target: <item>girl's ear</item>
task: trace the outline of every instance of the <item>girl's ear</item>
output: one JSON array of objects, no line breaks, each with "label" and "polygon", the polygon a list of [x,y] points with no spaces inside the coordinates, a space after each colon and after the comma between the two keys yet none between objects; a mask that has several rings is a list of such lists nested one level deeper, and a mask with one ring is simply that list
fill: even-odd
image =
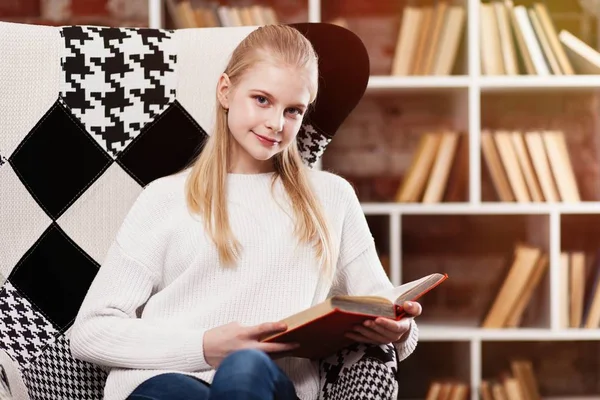
[{"label": "girl's ear", "polygon": [[229,107],[229,103],[228,98],[230,91],[231,87],[231,83],[229,78],[227,74],[223,73],[220,77],[218,81],[217,88],[217,96],[220,103],[223,108],[227,110]]}]

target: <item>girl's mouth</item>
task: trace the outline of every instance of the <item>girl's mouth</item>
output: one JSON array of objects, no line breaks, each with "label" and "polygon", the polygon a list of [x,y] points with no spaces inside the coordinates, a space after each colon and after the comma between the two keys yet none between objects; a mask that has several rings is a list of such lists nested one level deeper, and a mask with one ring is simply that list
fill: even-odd
[{"label": "girl's mouth", "polygon": [[274,146],[280,143],[278,141],[258,134],[253,131],[252,132],[262,144],[268,145],[270,146]]}]

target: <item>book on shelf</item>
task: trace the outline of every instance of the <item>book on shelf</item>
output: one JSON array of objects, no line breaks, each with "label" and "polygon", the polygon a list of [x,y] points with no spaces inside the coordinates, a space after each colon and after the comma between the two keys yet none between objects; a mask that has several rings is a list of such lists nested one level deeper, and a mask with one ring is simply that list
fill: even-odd
[{"label": "book on shelf", "polygon": [[532,362],[526,359],[516,358],[509,361],[510,366],[510,370],[503,371],[495,377],[486,378],[481,381],[479,389],[480,398],[483,400],[541,400],[539,387]]},{"label": "book on shelf", "polygon": [[541,202],[581,202],[580,192],[571,161],[564,132],[560,131],[516,131],[483,129],[481,133],[481,150],[486,169],[499,200],[503,202],[516,202],[520,203]]},{"label": "book on shelf", "polygon": [[239,26],[258,26],[268,24],[278,24],[278,18],[272,6],[265,6],[257,4],[244,6],[235,6],[225,5],[215,2],[208,2],[202,5],[198,5],[188,0],[166,0],[167,10],[176,28],[226,27]]},{"label": "book on shelf", "polygon": [[399,320],[408,316],[403,308],[404,301],[415,301],[439,285],[448,278],[447,274],[434,273],[382,292],[366,296],[335,295],[316,305],[283,319],[287,326],[286,331],[264,338],[263,342],[299,343],[301,347],[287,353],[291,356],[314,359],[325,357],[354,342],[345,336],[355,325],[359,325],[368,320],[373,320],[379,317]]},{"label": "book on shelf", "polygon": [[564,47],[575,69],[583,74],[600,74],[600,53],[571,33],[565,30],[560,32],[559,37],[560,41]]},{"label": "book on shelf", "polygon": [[467,400],[469,397],[469,385],[465,382],[455,379],[436,379],[430,382],[425,398],[425,400]]},{"label": "book on shelf", "polygon": [[565,29],[558,30],[553,22],[548,8],[544,2],[536,1],[531,6],[517,5],[511,0],[492,0],[480,3],[480,27],[479,31],[480,41],[481,74],[490,76],[497,75],[537,75],[541,76],[587,74],[600,74],[600,53],[575,35]]},{"label": "book on shelf", "polygon": [[[593,255],[581,250],[561,252],[559,262],[559,326],[563,329],[600,329],[600,248]],[[482,323],[482,328],[514,328],[520,326],[524,312],[541,280],[549,267],[549,255],[538,247],[522,243],[518,243],[515,247],[510,266]]]},{"label": "book on shelf", "polygon": [[468,140],[468,135],[455,131],[426,132],[421,137],[406,174],[396,193],[395,200],[399,202],[414,202],[431,203],[465,201],[468,189]]},{"label": "book on shelf", "polygon": [[399,76],[420,75],[433,75],[446,76],[451,74],[454,67],[466,24],[466,9],[460,5],[455,5],[447,0],[441,0],[427,5],[409,5],[404,7],[400,20],[400,25],[392,62],[391,75]]},{"label": "book on shelf", "polygon": [[482,328],[512,328],[520,326],[525,311],[532,298],[535,291],[549,266],[549,255],[538,247],[522,243],[516,243],[508,271],[482,323]]},{"label": "book on shelf", "polygon": [[584,251],[579,250],[575,251],[562,251],[560,256],[559,275],[560,288],[559,295],[561,307],[559,311],[560,319],[560,327],[564,329],[573,328],[595,329],[600,328],[600,249],[593,255],[588,254]]}]

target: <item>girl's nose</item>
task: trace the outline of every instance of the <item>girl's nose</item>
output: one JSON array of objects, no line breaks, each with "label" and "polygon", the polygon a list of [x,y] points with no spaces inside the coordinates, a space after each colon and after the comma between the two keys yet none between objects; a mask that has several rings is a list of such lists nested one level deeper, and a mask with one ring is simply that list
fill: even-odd
[{"label": "girl's nose", "polygon": [[278,112],[273,112],[271,116],[267,119],[266,126],[270,129],[276,132],[280,132],[283,128],[284,122],[284,117],[282,113]]}]

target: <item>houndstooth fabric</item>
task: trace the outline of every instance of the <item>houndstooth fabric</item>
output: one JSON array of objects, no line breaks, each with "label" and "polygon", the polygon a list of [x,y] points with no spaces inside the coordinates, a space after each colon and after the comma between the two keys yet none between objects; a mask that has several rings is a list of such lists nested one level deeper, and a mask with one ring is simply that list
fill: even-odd
[{"label": "houndstooth fabric", "polygon": [[103,389],[107,376],[107,372],[97,366],[73,358],[66,337],[61,335],[56,341],[46,348],[42,354],[23,372],[23,378],[29,390],[31,400],[57,400],[72,399],[101,400],[103,396]]},{"label": "houndstooth fabric", "polygon": [[320,375],[321,391],[319,400],[362,400],[366,399],[379,400],[387,400],[396,399],[398,394],[397,369],[397,356],[395,347],[391,345],[384,345],[380,346],[355,343],[320,362]]},{"label": "houndstooth fabric", "polygon": [[20,368],[27,368],[30,361],[39,354],[44,346],[53,340],[57,332],[51,322],[35,308],[32,305],[28,300],[18,293],[18,292],[10,282],[7,282],[0,290],[0,349],[4,350],[11,358],[18,362]]},{"label": "houndstooth fabric", "polygon": [[60,98],[82,122],[93,138],[114,158],[136,137],[140,134],[141,128],[163,112],[175,98],[176,74],[175,70],[176,58],[175,42],[172,40],[173,32],[164,30],[120,28],[104,28],[88,26],[72,26],[61,29],[61,34],[65,41],[65,53],[61,60],[63,77],[60,88]]},{"label": "houndstooth fabric", "polygon": [[297,135],[297,142],[299,151],[302,158],[309,167],[313,167],[318,160],[320,159],[326,148],[332,139],[319,132],[310,124],[303,124],[300,129]]}]

